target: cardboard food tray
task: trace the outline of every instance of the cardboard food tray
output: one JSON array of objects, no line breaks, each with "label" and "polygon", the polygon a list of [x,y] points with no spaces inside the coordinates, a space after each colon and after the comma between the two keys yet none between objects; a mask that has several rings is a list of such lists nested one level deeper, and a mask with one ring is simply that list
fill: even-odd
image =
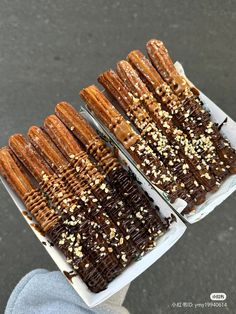
[{"label": "cardboard food tray", "polygon": [[28,224],[39,240],[45,248],[60,270],[67,278],[69,282],[84,301],[89,307],[93,307],[106,300],[128,284],[142,273],[174,245],[186,230],[186,226],[170,207],[140,174],[125,156],[121,153],[119,153],[119,157],[124,164],[134,173],[138,181],[142,187],[154,201],[154,205],[157,205],[160,209],[160,213],[167,218],[174,214],[176,221],[172,223],[166,233],[158,239],[157,246],[145,255],[139,260],[133,263],[108,285],[107,289],[99,293],[92,293],[78,275],[72,277],[73,270],[67,262],[64,256],[56,247],[51,244],[50,240],[47,236],[43,236],[37,229],[37,225],[31,215],[27,214],[25,206],[8,184],[1,176],[1,180],[6,189]]},{"label": "cardboard food tray", "polygon": [[[86,117],[90,116],[90,119],[96,124],[101,133],[108,137],[113,144],[123,153],[132,165],[136,168],[136,172],[140,174],[149,182],[150,186],[158,192],[174,210],[174,211],[178,213],[183,221],[190,223],[194,223],[202,219],[210,213],[220,204],[236,190],[236,175],[230,175],[220,186],[217,192],[211,193],[207,193],[206,199],[204,203],[195,207],[195,211],[189,214],[182,215],[181,212],[186,207],[186,202],[181,199],[177,199],[174,203],[170,203],[166,194],[164,191],[154,186],[144,174],[141,170],[139,170],[131,157],[122,145],[116,140],[115,136],[111,133],[109,129],[107,128],[85,107]],[[236,123],[222,110],[212,101],[205,95],[200,91],[200,98],[204,104],[204,106],[211,114],[211,119],[220,125],[222,125],[221,130],[222,134],[230,141],[232,147],[236,149]],[[189,83],[193,85],[186,77],[182,66],[179,62],[175,62],[175,66],[177,70],[180,74],[185,76]]]}]

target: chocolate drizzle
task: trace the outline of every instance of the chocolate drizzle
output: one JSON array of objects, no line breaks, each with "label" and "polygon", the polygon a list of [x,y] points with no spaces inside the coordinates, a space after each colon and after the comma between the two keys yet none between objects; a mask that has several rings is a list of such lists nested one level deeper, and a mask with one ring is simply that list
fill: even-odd
[{"label": "chocolate drizzle", "polygon": [[[210,120],[210,114],[204,109],[203,104],[199,97],[199,92],[196,93],[196,88],[189,85],[185,78],[178,73],[170,57],[166,48],[162,42],[158,40],[150,40],[147,44],[148,53],[155,67],[164,80],[170,87],[173,93],[171,98],[173,99],[173,95],[177,95],[178,108],[175,116],[180,124],[181,122],[186,132],[192,129],[192,134],[198,138],[200,134],[204,134],[212,141],[211,150],[209,151],[204,150],[205,154],[209,155],[208,161],[217,177],[219,182],[222,181],[227,174],[226,165],[229,166],[229,170],[232,174],[236,172],[236,155],[235,151],[219,132],[220,130],[213,126]],[[212,160],[215,160],[214,164],[212,166]],[[219,159],[223,162],[219,164]]]},{"label": "chocolate drizzle", "polygon": [[71,283],[73,283],[72,278],[73,280],[73,277],[77,276],[77,273],[72,272],[74,271],[67,272],[69,271],[63,271],[64,274]]},{"label": "chocolate drizzle", "polygon": [[[140,132],[141,136],[146,140],[156,154],[158,154],[165,165],[177,179],[179,183],[185,186],[192,198],[193,197],[196,204],[202,203],[205,199],[205,192],[203,188],[195,179],[184,159],[179,153],[171,144],[168,139],[153,121],[147,110],[143,106],[142,101],[138,99],[137,95],[143,95],[144,92],[148,92],[145,86],[131,66],[127,61],[120,61],[117,66],[117,71],[129,88],[129,90],[126,86],[115,72],[111,70],[105,72],[99,76],[98,80],[115,98],[124,110],[130,119]],[[135,97],[132,93],[136,95]]]},{"label": "chocolate drizzle", "polygon": [[[51,116],[46,125],[48,133],[43,129],[35,126],[30,128],[28,134],[30,141],[20,133],[11,137],[10,144],[14,153],[24,165],[34,178],[37,189],[25,177],[24,171],[19,171],[18,166],[7,156],[13,164],[9,168],[9,159],[4,165],[4,174],[12,184],[24,202],[27,209],[22,215],[32,214],[37,223],[30,225],[43,235],[47,235],[47,241],[42,241],[43,245],[56,246],[64,255],[68,264],[73,268],[73,272],[63,272],[72,283],[72,278],[78,274],[87,285],[91,291],[96,292],[102,291],[107,287],[108,283],[121,273],[125,267],[156,245],[156,241],[166,230],[168,226],[151,204],[129,174],[122,167],[117,158],[101,139],[85,124],[85,128],[89,133],[89,138],[83,133],[85,145],[96,161],[97,165],[102,168],[102,172],[92,163],[88,156],[78,144],[70,144],[61,147],[67,134],[56,117]],[[134,133],[125,135],[126,130],[131,130],[125,121],[115,120],[110,121],[116,133],[121,133],[128,148],[138,141],[140,137]],[[13,169],[19,177],[9,176],[9,169]],[[79,127],[72,124],[70,128],[78,131]],[[61,136],[59,141],[53,130]]]}]

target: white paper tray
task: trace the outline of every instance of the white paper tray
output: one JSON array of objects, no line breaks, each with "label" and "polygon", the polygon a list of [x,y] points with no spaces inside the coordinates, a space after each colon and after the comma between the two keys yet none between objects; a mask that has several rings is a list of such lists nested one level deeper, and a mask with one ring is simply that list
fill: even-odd
[{"label": "white paper tray", "polygon": [[[202,219],[206,216],[211,212],[220,204],[231,194],[236,190],[236,175],[232,175],[227,178],[221,185],[218,191],[214,193],[207,193],[206,201],[202,204],[196,207],[196,209],[193,213],[184,215],[180,214],[187,204],[184,200],[180,199],[171,204],[168,200],[166,193],[160,189],[154,186],[144,174],[141,170],[139,170],[129,154],[124,148],[116,139],[114,135],[85,107],[86,117],[90,116],[90,118],[93,122],[97,124],[99,131],[109,138],[112,143],[123,153],[132,165],[136,168],[136,172],[140,174],[148,181],[150,186],[158,192],[168,203],[180,216],[184,221],[192,224]],[[230,141],[232,147],[236,149],[236,123],[222,110],[212,101],[206,96],[200,91],[200,98],[203,102],[206,109],[210,111],[212,120],[220,125],[227,117],[227,123],[224,124],[221,129],[222,134]],[[175,66],[180,74],[185,76],[184,70],[182,66],[179,62],[175,62]],[[190,83],[192,82],[188,80]]]},{"label": "white paper tray", "polygon": [[[168,217],[172,214],[176,217],[176,221],[171,224],[169,229],[158,241],[157,245],[153,250],[149,252],[140,260],[131,264],[126,270],[109,284],[107,289],[99,293],[92,293],[78,276],[73,277],[71,281],[68,281],[73,287],[89,307],[94,307],[107,299],[124,287],[137,277],[156,261],[177,242],[186,230],[186,226],[170,207],[140,174],[136,170],[135,168],[123,154],[119,153],[120,159],[133,171],[143,188],[154,201],[154,205],[156,205],[160,208],[160,212],[163,216]],[[24,205],[5,180],[1,176],[1,180],[14,202],[23,215],[27,223],[45,248],[62,273],[74,271],[66,261],[62,253],[55,247],[50,245],[50,240],[46,237],[41,235],[33,225],[37,222],[29,219],[29,215],[24,214],[26,209]]]},{"label": "white paper tray", "polygon": [[[194,214],[189,214],[182,216],[190,223],[194,223],[202,219],[206,216],[211,212],[228,197],[236,190],[236,175],[231,175],[222,183],[218,191],[214,193],[208,193],[206,200],[202,205],[196,206],[196,210]],[[210,112],[212,120],[220,125],[227,119],[227,122],[223,125],[221,129],[221,133],[230,141],[232,147],[236,150],[236,122],[233,120],[221,109],[203,93],[200,91],[200,98],[204,104],[204,107]],[[179,62],[175,62],[175,66],[179,73],[185,76],[184,70],[182,66]]]}]

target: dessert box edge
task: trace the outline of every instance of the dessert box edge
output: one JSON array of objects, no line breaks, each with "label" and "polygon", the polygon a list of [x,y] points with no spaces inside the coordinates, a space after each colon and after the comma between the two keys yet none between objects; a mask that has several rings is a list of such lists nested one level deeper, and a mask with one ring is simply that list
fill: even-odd
[{"label": "dessert box edge", "polygon": [[[167,216],[174,215],[176,221],[172,223],[167,231],[158,241],[156,247],[149,252],[140,260],[131,264],[126,270],[109,284],[107,289],[97,294],[91,292],[83,282],[79,275],[73,276],[71,280],[68,281],[89,307],[93,307],[106,300],[128,284],[142,273],[163,255],[182,237],[187,227],[173,210],[142,176],[122,153],[119,151],[119,156],[123,163],[127,165],[134,173],[138,181],[147,192],[151,198],[155,199],[154,204],[158,206],[162,215]],[[28,225],[45,248],[60,270],[68,279],[68,274],[73,272],[73,270],[67,262],[61,252],[55,247],[51,243],[47,236],[42,235],[37,228],[35,228],[36,223],[30,214],[26,214],[26,209],[24,205],[3,177],[0,176],[0,178],[3,184],[13,201],[24,217]]]}]

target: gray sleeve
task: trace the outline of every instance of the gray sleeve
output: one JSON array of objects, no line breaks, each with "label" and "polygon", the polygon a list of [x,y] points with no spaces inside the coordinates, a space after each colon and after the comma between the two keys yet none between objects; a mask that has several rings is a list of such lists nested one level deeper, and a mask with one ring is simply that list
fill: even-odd
[{"label": "gray sleeve", "polygon": [[76,292],[69,284],[63,275],[58,271],[50,272],[43,269],[36,269],[22,278],[13,291],[8,301],[5,314],[28,314],[26,313],[35,314],[62,314],[66,313],[75,314],[129,314],[128,310],[122,306],[125,296],[128,290],[128,286],[121,290],[105,302],[93,308],[89,308],[83,301]]}]

